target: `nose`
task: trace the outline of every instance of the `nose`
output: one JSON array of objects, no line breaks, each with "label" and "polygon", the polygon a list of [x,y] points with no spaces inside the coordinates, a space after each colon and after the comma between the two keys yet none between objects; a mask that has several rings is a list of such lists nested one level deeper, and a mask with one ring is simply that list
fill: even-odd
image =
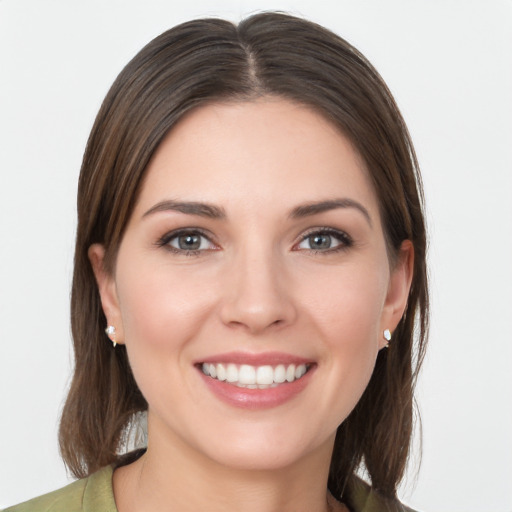
[{"label": "nose", "polygon": [[237,256],[228,271],[228,278],[224,281],[223,301],[221,307],[221,318],[223,323],[231,327],[238,328],[252,334],[258,334],[273,328],[281,328],[294,322],[297,314],[292,295],[291,280],[286,278],[287,273],[280,258],[268,251],[260,251],[256,252],[247,251]]}]

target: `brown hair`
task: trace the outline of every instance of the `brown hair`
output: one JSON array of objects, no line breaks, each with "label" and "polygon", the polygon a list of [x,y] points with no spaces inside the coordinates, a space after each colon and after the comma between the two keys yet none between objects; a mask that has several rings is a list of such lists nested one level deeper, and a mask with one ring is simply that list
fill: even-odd
[{"label": "brown hair", "polygon": [[104,100],[93,127],[84,156],[78,188],[78,222],[71,304],[71,317],[75,354],[75,371],[60,424],[60,445],[64,461],[78,478],[118,460],[124,437],[133,415],[148,408],[134,380],[124,346],[111,350],[104,333],[106,322],[87,252],[92,243],[104,243],[107,272],[113,269],[119,244],[140,190],[148,162],[165,135],[190,110],[215,101],[245,101],[264,95],[282,96],[312,107],[338,126],[352,141],[365,161],[377,194],[391,262],[403,240],[411,240],[415,249],[414,274],[406,311],[394,334],[391,350],[381,350],[369,385],[352,413],[338,429],[329,477],[329,489],[338,498],[356,469],[364,465],[374,488],[392,498],[405,469],[413,425],[413,389],[425,347],[428,322],[428,296],[425,253],[426,245],[422,190],[415,153],[404,121],[387,87],[372,65],[351,44],[316,24],[284,14],[268,13],[251,16],[237,25],[218,19],[195,20],[175,27],[149,42],[120,73]]}]

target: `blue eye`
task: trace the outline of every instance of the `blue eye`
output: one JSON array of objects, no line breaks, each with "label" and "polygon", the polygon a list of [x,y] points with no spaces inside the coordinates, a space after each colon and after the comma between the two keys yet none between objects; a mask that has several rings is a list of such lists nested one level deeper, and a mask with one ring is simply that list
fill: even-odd
[{"label": "blue eye", "polygon": [[323,229],[323,230],[314,231],[304,236],[300,243],[297,246],[298,249],[303,249],[318,252],[326,252],[339,250],[352,246],[352,241],[349,236],[345,233],[333,230],[327,230]]},{"label": "blue eye", "polygon": [[159,241],[159,245],[169,247],[173,252],[194,253],[215,249],[215,245],[203,234],[200,232],[192,230],[180,230],[182,231],[167,234]]}]

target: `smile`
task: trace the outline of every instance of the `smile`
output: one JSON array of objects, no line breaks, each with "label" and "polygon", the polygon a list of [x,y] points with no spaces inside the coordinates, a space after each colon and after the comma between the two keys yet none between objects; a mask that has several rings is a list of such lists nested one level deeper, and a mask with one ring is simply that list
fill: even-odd
[{"label": "smile", "polygon": [[245,364],[238,365],[233,363],[202,363],[201,368],[202,372],[207,376],[218,381],[228,383],[238,387],[252,389],[264,389],[277,387],[281,384],[290,383],[300,379],[309,371],[309,364],[279,364],[275,366],[268,365],[256,366]]}]

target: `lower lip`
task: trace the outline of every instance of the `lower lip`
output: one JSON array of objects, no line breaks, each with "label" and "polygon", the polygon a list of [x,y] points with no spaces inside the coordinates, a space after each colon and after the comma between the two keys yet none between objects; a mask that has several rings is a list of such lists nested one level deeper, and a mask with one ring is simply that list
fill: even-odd
[{"label": "lower lip", "polygon": [[252,389],[240,387],[207,376],[199,369],[200,374],[206,384],[209,388],[219,399],[228,404],[239,408],[248,409],[266,409],[276,407],[285,403],[291,400],[305,388],[308,384],[314,371],[315,367],[311,367],[305,375],[298,379],[290,383],[284,383],[272,388],[260,389]]}]

